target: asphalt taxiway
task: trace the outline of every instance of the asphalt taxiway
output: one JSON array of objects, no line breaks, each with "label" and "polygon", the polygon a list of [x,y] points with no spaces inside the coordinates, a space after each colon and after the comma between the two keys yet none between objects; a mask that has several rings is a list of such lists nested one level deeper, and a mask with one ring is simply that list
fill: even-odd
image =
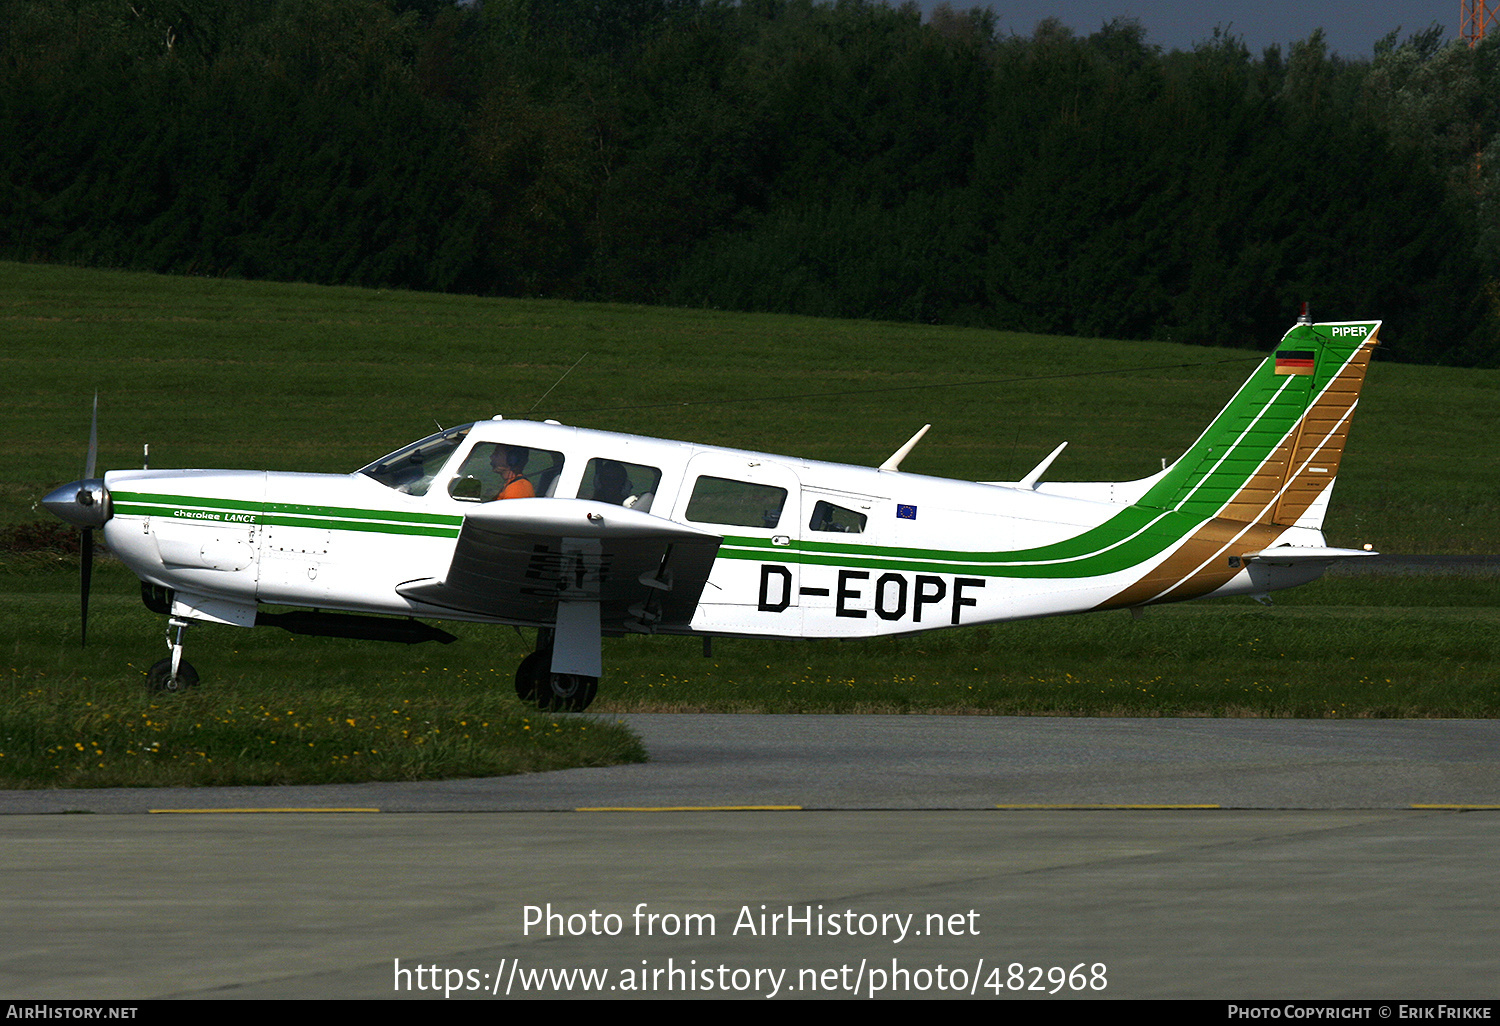
[{"label": "asphalt taxiway", "polygon": [[0,993],[12,998],[297,997],[513,998],[543,971],[545,994],[567,986],[575,996],[775,996],[1178,997],[1493,998],[1499,985],[1500,724],[1489,721],[1120,720],[968,717],[627,716],[654,756],[649,765],[483,780],[331,787],[0,793],[0,847]]}]

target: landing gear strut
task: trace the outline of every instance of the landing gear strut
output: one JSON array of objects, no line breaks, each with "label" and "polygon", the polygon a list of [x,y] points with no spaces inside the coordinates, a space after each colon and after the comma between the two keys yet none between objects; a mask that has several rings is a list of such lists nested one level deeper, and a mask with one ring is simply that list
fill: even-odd
[{"label": "landing gear strut", "polygon": [[598,677],[564,673],[554,673],[551,668],[553,657],[553,631],[544,629],[539,632],[537,649],[522,661],[516,672],[515,683],[517,695],[522,701],[532,704],[545,711],[584,711],[597,695]]},{"label": "landing gear strut", "polygon": [[147,673],[147,689],[154,692],[176,692],[198,685],[199,675],[192,665],[182,658],[183,637],[191,622],[173,617],[168,620],[167,637],[171,655],[153,665]]}]

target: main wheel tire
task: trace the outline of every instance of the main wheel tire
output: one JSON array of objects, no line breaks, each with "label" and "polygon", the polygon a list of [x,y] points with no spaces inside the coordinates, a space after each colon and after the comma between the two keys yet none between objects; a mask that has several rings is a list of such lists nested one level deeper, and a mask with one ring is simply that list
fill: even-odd
[{"label": "main wheel tire", "polygon": [[580,675],[549,673],[546,684],[540,689],[536,701],[539,708],[549,711],[562,711],[581,712],[589,706],[597,694],[598,678]]},{"label": "main wheel tire", "polygon": [[184,660],[179,663],[176,682],[171,680],[172,659],[168,658],[155,663],[147,672],[147,689],[152,692],[178,692],[196,686],[199,682],[199,675],[193,666]]},{"label": "main wheel tire", "polygon": [[515,683],[517,696],[523,701],[545,711],[582,711],[589,706],[597,694],[598,678],[573,674],[558,674],[551,672],[552,650],[547,648],[535,651],[523,659],[516,672]]},{"label": "main wheel tire", "polygon": [[518,698],[530,704],[537,704],[539,695],[550,675],[551,650],[538,650],[525,657],[519,665],[515,675],[515,687]]}]

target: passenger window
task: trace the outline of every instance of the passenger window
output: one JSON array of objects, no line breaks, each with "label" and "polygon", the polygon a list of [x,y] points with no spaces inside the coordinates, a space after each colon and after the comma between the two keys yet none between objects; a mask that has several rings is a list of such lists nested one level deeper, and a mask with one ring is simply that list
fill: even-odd
[{"label": "passenger window", "polygon": [[479,443],[470,453],[449,486],[449,494],[456,499],[475,502],[514,498],[547,497],[552,495],[564,462],[564,456],[558,452],[501,443]]},{"label": "passenger window", "polygon": [[821,500],[815,503],[809,525],[810,530],[815,532],[862,533],[867,521],[867,516]]},{"label": "passenger window", "polygon": [[577,497],[621,506],[649,513],[662,474],[657,468],[614,460],[595,458],[587,463]]},{"label": "passenger window", "polygon": [[786,489],[713,477],[704,476],[697,479],[686,513],[687,519],[691,521],[736,526],[763,528],[777,528],[788,493]]}]

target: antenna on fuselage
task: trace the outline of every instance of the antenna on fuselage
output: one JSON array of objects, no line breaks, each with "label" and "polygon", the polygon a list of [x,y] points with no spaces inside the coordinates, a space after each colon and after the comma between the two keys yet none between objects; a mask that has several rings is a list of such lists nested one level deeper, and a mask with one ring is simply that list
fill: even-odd
[{"label": "antenna on fuselage", "polygon": [[930,428],[932,424],[926,424],[889,458],[880,465],[878,469],[882,471],[898,471],[900,463],[912,450]]},{"label": "antenna on fuselage", "polygon": [[1018,482],[1019,487],[1028,489],[1035,490],[1041,476],[1062,452],[1066,448],[1068,441],[1060,444],[1029,473]]},{"label": "antenna on fuselage", "polygon": [[533,405],[527,412],[529,414],[563,381],[582,361],[589,354],[586,352],[570,367],[557,380]]}]

